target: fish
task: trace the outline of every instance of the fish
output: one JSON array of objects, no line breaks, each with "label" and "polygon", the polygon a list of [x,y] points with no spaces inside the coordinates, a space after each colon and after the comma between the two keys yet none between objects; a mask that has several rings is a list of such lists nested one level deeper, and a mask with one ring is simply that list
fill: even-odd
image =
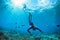
[{"label": "fish", "polygon": [[26,25],[22,25],[20,26],[24,26]]},{"label": "fish", "polygon": [[58,27],[60,27],[60,25],[55,25]]}]

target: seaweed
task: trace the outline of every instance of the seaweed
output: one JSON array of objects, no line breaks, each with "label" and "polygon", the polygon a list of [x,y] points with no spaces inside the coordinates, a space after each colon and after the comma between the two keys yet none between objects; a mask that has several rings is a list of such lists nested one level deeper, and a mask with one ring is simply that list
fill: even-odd
[{"label": "seaweed", "polygon": [[60,36],[58,36],[58,39],[60,40]]},{"label": "seaweed", "polygon": [[53,40],[53,38],[50,38],[50,40]]},{"label": "seaweed", "polygon": [[0,31],[0,36],[3,36],[5,34],[1,32]]},{"label": "seaweed", "polygon": [[40,40],[42,39],[38,37],[33,40]]},{"label": "seaweed", "polygon": [[3,32],[0,32],[0,40],[8,40],[9,39],[6,35],[5,36]]}]

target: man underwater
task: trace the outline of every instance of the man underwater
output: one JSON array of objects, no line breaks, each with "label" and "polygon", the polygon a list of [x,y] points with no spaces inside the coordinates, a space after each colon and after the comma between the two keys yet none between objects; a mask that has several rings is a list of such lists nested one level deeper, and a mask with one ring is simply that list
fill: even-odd
[{"label": "man underwater", "polygon": [[33,14],[29,13],[29,22],[30,28],[26,31],[29,31],[27,32],[31,34],[29,35],[32,35],[30,31],[32,28],[35,32],[35,30],[39,30],[42,34],[43,33],[42,30],[38,29],[40,28],[35,27],[32,21],[32,15]]},{"label": "man underwater", "polygon": [[[29,31],[27,32],[31,34],[29,35],[32,35],[30,31],[32,28],[35,32],[35,30],[39,30],[42,34],[43,33],[42,30],[38,29],[40,28],[35,27],[32,21],[32,15],[29,11],[29,22],[30,28],[26,31]],[[23,7],[24,11],[26,10],[30,10],[28,9],[27,8],[25,3]]]}]

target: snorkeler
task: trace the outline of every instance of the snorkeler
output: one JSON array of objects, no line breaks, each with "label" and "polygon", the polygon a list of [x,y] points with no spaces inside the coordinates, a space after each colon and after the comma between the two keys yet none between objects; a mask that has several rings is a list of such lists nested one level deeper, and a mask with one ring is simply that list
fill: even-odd
[{"label": "snorkeler", "polygon": [[33,31],[38,30],[43,33],[42,30],[38,29],[40,28],[35,27],[32,21],[31,22],[32,18],[32,14],[30,12],[29,15],[29,24],[31,27],[27,30],[30,34],[31,35],[32,35],[30,31],[30,29],[31,29],[35,30]]}]

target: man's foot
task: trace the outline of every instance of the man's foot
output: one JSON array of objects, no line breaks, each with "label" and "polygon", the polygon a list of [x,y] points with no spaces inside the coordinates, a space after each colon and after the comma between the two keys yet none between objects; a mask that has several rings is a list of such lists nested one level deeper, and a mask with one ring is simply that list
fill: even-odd
[{"label": "man's foot", "polygon": [[40,30],[41,34],[42,33],[44,32]]}]

